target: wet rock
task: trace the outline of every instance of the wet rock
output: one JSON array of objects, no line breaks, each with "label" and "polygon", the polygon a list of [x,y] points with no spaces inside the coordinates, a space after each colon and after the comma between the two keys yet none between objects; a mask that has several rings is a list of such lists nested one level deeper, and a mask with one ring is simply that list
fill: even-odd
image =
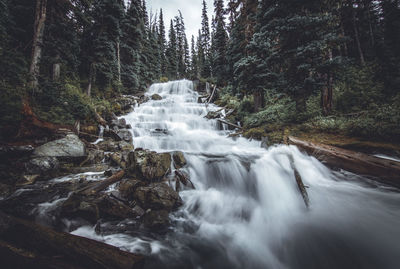
[{"label": "wet rock", "polygon": [[121,140],[129,143],[132,143],[133,139],[131,131],[127,129],[120,129],[116,132],[120,139],[121,142]]},{"label": "wet rock", "polygon": [[35,149],[33,153],[34,157],[55,157],[61,160],[83,161],[86,157],[86,148],[84,143],[74,134],[69,134],[64,138],[49,142]]},{"label": "wet rock", "polygon": [[153,230],[160,230],[166,228],[170,224],[168,211],[164,210],[149,210],[143,217],[143,223],[146,228]]},{"label": "wet rock", "polygon": [[109,169],[104,172],[104,176],[109,177],[113,175],[113,173],[111,169]]},{"label": "wet rock", "polygon": [[180,169],[181,168],[187,164],[187,162],[184,156],[183,152],[177,151],[173,153],[173,157],[174,165],[176,169]]},{"label": "wet rock", "polygon": [[104,151],[96,149],[88,149],[87,151],[88,155],[86,159],[81,165],[85,165],[98,164],[102,162],[103,161],[105,156]]},{"label": "wet rock", "polygon": [[149,181],[158,180],[162,179],[166,175],[170,172],[171,159],[171,155],[168,153],[158,153],[151,151],[141,149],[137,149],[133,152],[129,152],[128,163],[128,174],[129,174],[137,178]]},{"label": "wet rock", "polygon": [[26,172],[31,175],[39,175],[44,178],[50,178],[56,175],[60,168],[60,164],[57,158],[55,157],[37,157],[28,161],[25,165]]},{"label": "wet rock", "polygon": [[134,149],[133,145],[132,144],[125,141],[118,141],[108,140],[110,139],[98,143],[98,145],[97,145],[100,150],[108,152],[125,151],[133,151]]},{"label": "wet rock", "polygon": [[141,216],[143,212],[136,208],[135,210],[116,199],[107,194],[105,194],[99,197],[84,196],[79,194],[72,194],[63,204],[61,208],[61,217],[74,218],[81,218],[86,220],[94,224],[100,219],[113,220],[123,220],[129,218],[136,218]]},{"label": "wet rock", "polygon": [[171,187],[164,183],[160,182],[161,183],[153,183],[148,186],[142,187],[138,187],[134,193],[134,197],[139,203],[142,207],[146,209],[161,210],[171,211],[177,208],[182,205],[182,201],[178,193],[171,188]]},{"label": "wet rock", "polygon": [[116,165],[124,169],[127,167],[127,158],[128,160],[127,154],[126,154],[119,152],[115,152],[110,155],[110,157],[112,164]]},{"label": "wet rock", "polygon": [[144,182],[139,180],[133,179],[124,179],[119,185],[118,189],[121,196],[123,198],[129,201],[133,201],[135,196],[135,192],[138,187],[144,186]]},{"label": "wet rock", "polygon": [[158,94],[153,94],[151,97],[152,100],[162,100],[163,98]]}]

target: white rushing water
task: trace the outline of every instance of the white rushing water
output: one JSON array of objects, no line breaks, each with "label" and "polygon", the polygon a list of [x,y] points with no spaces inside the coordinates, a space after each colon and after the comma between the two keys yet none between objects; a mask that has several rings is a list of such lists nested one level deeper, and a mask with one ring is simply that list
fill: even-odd
[{"label": "white rushing water", "polygon": [[[179,192],[184,201],[183,207],[172,215],[173,231],[156,240],[118,235],[108,235],[100,239],[128,250],[140,250],[155,257],[147,264],[148,268],[350,268],[398,268],[400,261],[400,197],[399,193],[383,186],[368,185],[356,175],[331,171],[314,158],[303,154],[295,146],[275,146],[267,150],[260,147],[260,143],[241,138],[233,139],[227,137],[229,131],[221,131],[217,121],[204,118],[209,110],[218,110],[217,106],[197,103],[199,94],[194,91],[192,82],[185,80],[152,85],[146,94],[150,96],[157,93],[164,98],[157,101],[151,100],[135,108],[135,111],[124,117],[133,128],[134,146],[162,152],[178,150],[183,151],[188,162],[187,170],[196,189]],[[310,208],[306,207],[296,184],[291,159],[308,189]],[[84,227],[75,234],[85,234]]]}]

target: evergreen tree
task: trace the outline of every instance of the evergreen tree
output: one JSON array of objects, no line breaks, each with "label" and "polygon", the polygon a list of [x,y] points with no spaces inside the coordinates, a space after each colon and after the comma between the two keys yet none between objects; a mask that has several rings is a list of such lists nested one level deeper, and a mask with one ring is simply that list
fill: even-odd
[{"label": "evergreen tree", "polygon": [[207,13],[207,5],[205,1],[206,0],[203,0],[202,19],[202,24],[200,36],[201,44],[200,42],[201,48],[201,53],[199,53],[199,59],[201,70],[201,75],[204,77],[208,77],[212,74],[210,69],[211,67],[209,59],[210,53],[210,47],[211,41],[209,23],[209,19]]},{"label": "evergreen tree", "polygon": [[177,46],[176,35],[173,22],[171,19],[171,21],[169,33],[169,39],[168,46],[166,52],[166,56],[168,64],[167,68],[167,72],[168,78],[173,79],[177,78],[178,67],[177,50]]},{"label": "evergreen tree", "polygon": [[92,46],[93,53],[92,56],[92,73],[89,77],[93,77],[93,72],[95,72],[95,76],[98,86],[102,88],[109,86],[112,83],[117,82],[118,78],[117,44],[119,43],[122,32],[121,31],[121,22],[124,14],[123,1],[105,0],[98,0],[96,3],[93,15],[94,22],[92,30],[93,35]]},{"label": "evergreen tree", "polygon": [[142,83],[141,80],[141,72],[143,68],[140,55],[142,50],[145,33],[143,32],[144,24],[141,14],[141,3],[137,0],[132,0],[127,10],[123,23],[123,32],[121,50],[121,66],[122,72],[121,76],[122,82],[128,93],[134,92],[140,89]]},{"label": "evergreen tree", "polygon": [[190,71],[190,75],[191,79],[195,79],[198,78],[199,74],[198,69],[198,57],[196,48],[195,39],[193,35],[192,34],[191,43],[191,52]]},{"label": "evergreen tree", "polygon": [[225,27],[224,7],[223,0],[214,0],[215,12],[215,33],[213,36],[213,46],[215,53],[213,64],[213,74],[216,78],[219,84],[223,84],[227,79],[226,56],[227,39],[228,39],[227,33]]},{"label": "evergreen tree", "polygon": [[163,13],[162,9],[160,9],[159,22],[159,33],[158,42],[160,47],[161,67],[161,72],[162,76],[166,76],[167,62],[166,55],[165,57],[166,49],[166,44],[167,46],[166,37],[165,27],[164,24]]},{"label": "evergreen tree", "polygon": [[176,51],[177,59],[178,77],[181,78],[185,77],[187,68],[186,63],[186,54],[187,56],[186,51],[188,51],[187,38],[186,40],[185,27],[183,17],[181,12],[179,10],[179,16],[175,16],[175,23],[174,28],[175,26],[176,41],[176,45],[177,53]]}]

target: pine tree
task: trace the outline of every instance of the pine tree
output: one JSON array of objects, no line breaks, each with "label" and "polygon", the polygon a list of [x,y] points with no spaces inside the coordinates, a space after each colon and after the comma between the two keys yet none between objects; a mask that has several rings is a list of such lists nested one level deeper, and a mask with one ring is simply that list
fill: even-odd
[{"label": "pine tree", "polygon": [[132,93],[140,89],[142,83],[141,78],[142,64],[140,55],[142,50],[145,33],[143,32],[144,24],[141,14],[141,3],[137,0],[132,0],[127,10],[123,23],[123,30],[121,50],[121,66],[122,72],[121,76],[122,82],[128,93]]},{"label": "pine tree", "polygon": [[124,13],[123,2],[121,1],[105,0],[99,0],[96,4],[93,15],[94,22],[92,30],[92,33],[94,37],[92,41],[92,48],[93,52],[92,57],[92,61],[91,78],[95,77],[97,84],[100,88],[105,88],[109,86],[113,83],[116,83],[118,79],[118,70],[117,45],[119,42],[122,34],[121,29],[121,23]]},{"label": "pine tree", "polygon": [[215,12],[215,33],[213,36],[213,45],[215,53],[213,64],[213,74],[216,78],[219,84],[223,84],[227,79],[226,56],[227,39],[228,39],[227,33],[225,27],[224,7],[223,0],[214,0]]},{"label": "pine tree", "polygon": [[210,47],[211,41],[209,23],[209,19],[207,13],[207,5],[205,1],[203,0],[202,19],[202,26],[200,36],[201,44],[200,42],[201,48],[201,53],[199,53],[199,59],[201,70],[201,75],[206,78],[210,76],[211,75],[211,71],[210,69],[211,67],[209,59],[210,53]]},{"label": "pine tree", "polygon": [[185,27],[183,17],[181,12],[179,10],[179,16],[174,17],[175,23],[174,28],[175,26],[176,39],[177,53],[176,51],[177,59],[178,76],[179,78],[183,78],[185,77],[187,68],[186,63],[186,51],[188,51],[187,38],[186,40]]},{"label": "pine tree", "polygon": [[198,68],[198,57],[196,48],[195,39],[193,35],[192,34],[191,43],[191,52],[190,71],[190,78],[194,80],[195,79],[197,79],[199,75]]},{"label": "pine tree", "polygon": [[160,47],[161,67],[161,72],[162,76],[166,76],[167,62],[166,55],[165,57],[166,49],[166,44],[167,46],[166,37],[165,27],[164,24],[163,13],[162,9],[160,9],[159,22],[159,33],[158,42]]},{"label": "pine tree", "polygon": [[166,52],[166,56],[168,64],[167,69],[167,74],[169,79],[176,79],[178,75],[177,73],[178,71],[177,49],[177,47],[176,35],[173,22],[171,19],[169,34],[169,39],[168,46]]}]

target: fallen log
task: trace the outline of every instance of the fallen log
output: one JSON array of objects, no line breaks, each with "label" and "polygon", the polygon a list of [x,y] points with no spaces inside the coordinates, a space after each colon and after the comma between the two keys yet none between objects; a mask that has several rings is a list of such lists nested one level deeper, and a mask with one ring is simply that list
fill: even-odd
[{"label": "fallen log", "polygon": [[115,247],[96,241],[86,238],[62,232],[58,232],[46,227],[10,216],[0,212],[0,252],[2,268],[122,268],[142,268],[145,261],[143,256],[123,251]]},{"label": "fallen log", "polygon": [[229,126],[239,129],[241,129],[243,128],[237,125],[226,121],[221,119],[216,119],[220,122],[226,124]]},{"label": "fallen log", "polygon": [[92,195],[96,194],[101,191],[105,189],[111,185],[119,181],[124,177],[126,171],[122,170],[117,173],[104,180],[93,186],[91,186],[88,188],[83,189],[77,192],[80,194],[87,195]]},{"label": "fallen log", "polygon": [[322,162],[331,167],[340,168],[360,175],[373,176],[375,180],[381,181],[385,183],[396,187],[400,187],[400,162],[384,159],[358,152],[357,152],[323,144],[319,144],[301,140],[297,138],[288,136],[288,144],[294,145],[312,155]]},{"label": "fallen log", "polygon": [[107,122],[98,114],[96,110],[95,109],[95,114],[94,112],[96,120],[99,124],[103,126],[107,126]]},{"label": "fallen log", "polygon": [[309,208],[310,200],[309,202],[309,197],[305,186],[302,180],[301,176],[298,171],[294,164],[294,160],[292,155],[289,156],[289,157],[292,169],[293,169],[294,173],[294,174],[298,188],[301,194],[305,204],[307,208]]}]

